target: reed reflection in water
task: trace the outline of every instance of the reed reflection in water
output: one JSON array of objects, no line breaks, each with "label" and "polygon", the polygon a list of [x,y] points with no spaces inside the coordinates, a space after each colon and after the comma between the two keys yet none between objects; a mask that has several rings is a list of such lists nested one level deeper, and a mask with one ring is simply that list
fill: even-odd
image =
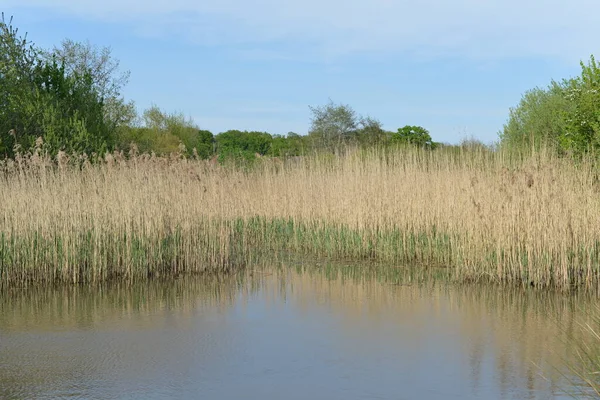
[{"label": "reed reflection in water", "polygon": [[134,285],[116,284],[93,287],[6,291],[0,297],[0,398],[154,398],[253,399],[450,398],[497,399],[520,398],[569,398],[561,391],[566,380],[553,367],[570,358],[578,338],[577,324],[592,320],[597,311],[591,298],[518,291],[477,286],[452,286],[442,283],[420,284],[385,280],[353,269],[321,270],[311,267],[271,268],[227,278],[195,278],[150,282]]}]

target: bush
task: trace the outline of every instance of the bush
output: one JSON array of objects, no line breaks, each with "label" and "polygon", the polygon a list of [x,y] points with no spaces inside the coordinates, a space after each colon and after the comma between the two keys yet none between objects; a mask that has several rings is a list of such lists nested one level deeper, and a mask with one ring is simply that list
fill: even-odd
[{"label": "bush", "polygon": [[559,153],[577,155],[596,151],[600,145],[600,68],[592,55],[587,65],[581,62],[581,74],[577,77],[563,80],[559,82],[553,81],[546,89],[538,88],[532,89],[524,94],[518,106],[510,110],[509,118],[500,135],[501,145],[506,148],[523,150],[544,147],[553,149]]},{"label": "bush", "polygon": [[215,138],[217,150],[220,153],[237,154],[247,153],[253,155],[258,154],[262,156],[270,153],[273,140],[272,136],[268,133],[265,132],[231,130],[218,134]]},{"label": "bush", "polygon": [[518,106],[509,110],[509,118],[500,135],[501,142],[503,146],[515,149],[529,149],[543,146],[555,148],[560,148],[560,138],[566,130],[565,116],[573,106],[565,96],[565,91],[562,85],[553,81],[546,89],[535,88],[526,92],[523,96]]},{"label": "bush", "polygon": [[117,147],[122,150],[127,150],[132,142],[136,144],[140,152],[145,153],[155,152],[158,156],[180,151],[180,145],[185,146],[185,155],[194,156],[194,148],[199,157],[205,159],[212,156],[214,139],[211,132],[199,129],[192,120],[188,119],[181,113],[168,113],[153,105],[142,114],[142,126],[131,126],[120,129]]},{"label": "bush", "polygon": [[104,100],[95,87],[95,78],[93,71],[84,69],[70,72],[54,57],[42,57],[42,52],[20,35],[12,25],[12,18],[7,24],[3,14],[0,23],[0,155],[13,157],[15,148],[31,148],[38,137],[43,137],[45,144],[45,150],[54,155],[61,150],[69,152],[101,153],[110,149],[114,143],[114,131],[106,122]]},{"label": "bush", "polygon": [[417,146],[417,147],[433,149],[433,148],[437,147],[437,143],[433,142],[428,130],[420,126],[412,126],[408,125],[398,129],[397,132],[393,133],[390,140],[392,144],[410,145]]},{"label": "bush", "polygon": [[270,155],[278,157],[288,157],[305,155],[309,148],[309,142],[307,136],[302,136],[290,131],[286,136],[277,135],[273,136],[273,139],[271,147]]},{"label": "bush", "polygon": [[582,71],[580,76],[564,82],[564,96],[571,106],[563,115],[565,122],[565,129],[559,140],[560,145],[564,150],[578,154],[592,150],[597,150],[600,144],[600,69],[592,55],[588,65],[581,62]]}]

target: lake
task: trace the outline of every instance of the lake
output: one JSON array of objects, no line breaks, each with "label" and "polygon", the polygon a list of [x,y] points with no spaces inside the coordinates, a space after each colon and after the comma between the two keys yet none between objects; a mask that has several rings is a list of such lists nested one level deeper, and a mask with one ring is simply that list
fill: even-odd
[{"label": "lake", "polygon": [[537,399],[569,398],[563,390],[569,387],[561,372],[563,358],[570,358],[578,336],[576,325],[593,317],[593,298],[478,286],[455,286],[441,282],[421,283],[386,279],[345,267],[330,269],[309,266],[292,268],[263,268],[226,278],[195,277],[130,284],[108,284],[97,287],[71,287],[47,289],[14,289],[3,291],[0,301],[0,398],[5,399],[344,399]]}]

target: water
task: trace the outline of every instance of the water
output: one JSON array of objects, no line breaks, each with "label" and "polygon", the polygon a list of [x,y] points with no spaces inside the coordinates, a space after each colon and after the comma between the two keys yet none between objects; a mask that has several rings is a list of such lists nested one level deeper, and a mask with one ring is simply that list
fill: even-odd
[{"label": "water", "polygon": [[111,285],[100,288],[69,288],[46,290],[11,290],[0,297],[0,399],[17,399],[351,399],[538,399],[569,398],[561,389],[569,386],[555,367],[572,352],[576,323],[590,317],[584,299],[562,296],[474,287],[454,287],[442,284],[398,285],[379,279],[336,273],[307,272],[294,269],[260,271],[250,276],[208,280],[196,278],[128,285]]}]

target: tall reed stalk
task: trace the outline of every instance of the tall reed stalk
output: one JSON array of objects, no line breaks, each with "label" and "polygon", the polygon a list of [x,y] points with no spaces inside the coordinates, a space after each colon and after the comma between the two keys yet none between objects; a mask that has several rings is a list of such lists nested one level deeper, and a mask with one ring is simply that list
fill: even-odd
[{"label": "tall reed stalk", "polygon": [[521,158],[509,153],[476,150],[455,152],[399,149],[348,152],[343,157],[320,155],[287,161],[267,159],[250,169],[221,167],[201,160],[136,155],[109,154],[100,163],[90,164],[85,158],[69,159],[63,154],[53,161],[36,152],[0,164],[0,275],[2,284],[45,281],[99,281],[115,276],[139,278],[157,274],[232,270],[259,256],[289,252],[325,257],[449,267],[458,280],[479,280],[571,290],[574,286],[596,291],[599,285],[600,235],[600,203],[596,170],[592,162],[558,158],[542,151]]}]

